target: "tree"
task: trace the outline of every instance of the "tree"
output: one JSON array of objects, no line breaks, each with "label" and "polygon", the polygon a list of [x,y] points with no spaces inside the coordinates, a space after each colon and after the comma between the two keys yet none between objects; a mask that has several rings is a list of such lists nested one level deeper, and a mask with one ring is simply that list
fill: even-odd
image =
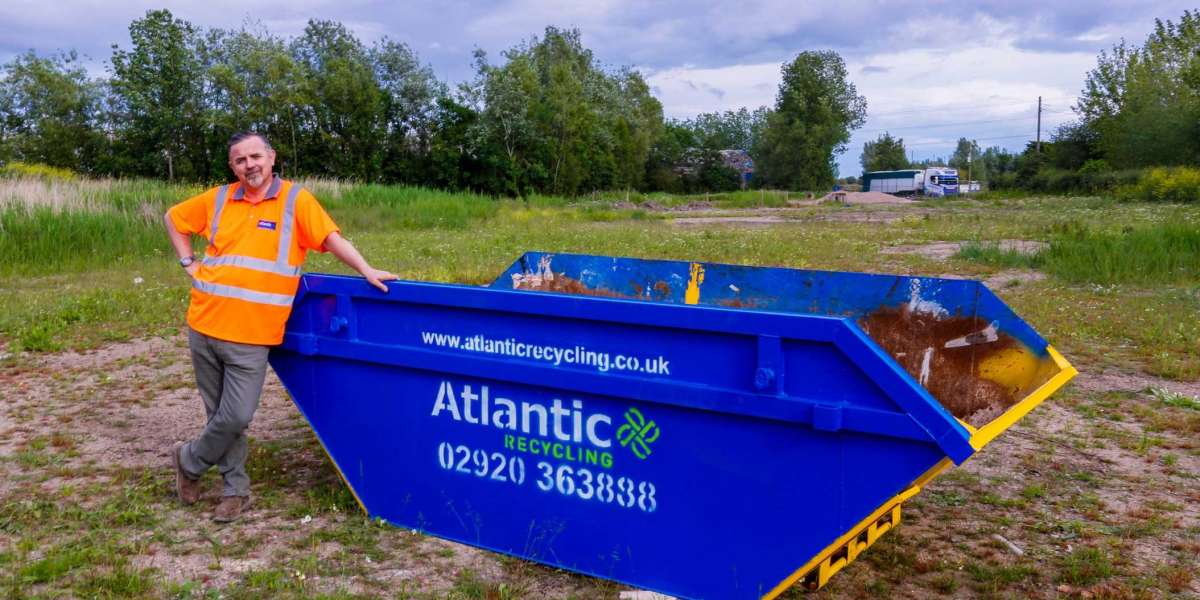
[{"label": "tree", "polygon": [[447,95],[446,85],[436,79],[431,67],[421,64],[417,56],[407,45],[385,37],[371,49],[369,55],[375,70],[375,76],[384,94],[383,119],[385,139],[383,175],[389,179],[414,180],[422,177],[422,159],[428,155],[436,116],[440,114],[436,99]]},{"label": "tree", "polygon": [[464,104],[474,107],[482,117],[474,122],[476,149],[482,154],[484,166],[498,172],[491,179],[505,182],[503,189],[494,191],[522,196],[530,189],[568,195],[587,190],[638,186],[642,183],[650,150],[662,126],[661,104],[653,98],[641,75],[627,68],[609,74],[596,64],[591,52],[582,46],[579,31],[548,27],[541,39],[535,38],[505,52],[503,65],[490,65],[481,50],[476,53],[476,78],[460,91]]},{"label": "tree", "polygon": [[1086,125],[1097,134],[1099,148],[1110,164],[1134,166],[1186,164],[1200,164],[1200,11],[1185,11],[1178,22],[1156,20],[1154,30],[1141,47],[1123,42],[1098,56],[1096,68],[1089,72],[1075,109]]},{"label": "tree", "polygon": [[969,174],[971,179],[979,180],[986,179],[986,168],[980,165],[977,160],[982,154],[976,141],[963,138],[959,138],[956,148],[949,161],[949,166],[958,170],[960,177],[966,178]]},{"label": "tree", "polygon": [[768,111],[764,106],[752,112],[744,107],[736,111],[728,110],[723,112],[703,113],[685,123],[697,134],[699,146],[716,150],[735,149],[749,150],[754,147],[758,136],[762,130]]},{"label": "tree", "polygon": [[193,179],[211,178],[204,142],[202,101],[205,97],[196,28],[185,21],[175,19],[169,10],[153,10],[130,25],[132,48],[127,51],[115,46],[111,61],[112,89],[118,97],[118,133],[134,175],[153,176],[165,171],[170,180],[178,176]]},{"label": "tree", "polygon": [[281,171],[291,173],[301,153],[298,142],[301,73],[284,40],[271,35],[265,29],[253,30],[245,28],[237,31],[212,30],[201,45],[208,92],[205,106],[209,149],[213,173],[223,173],[225,169],[227,140],[234,132],[251,129],[266,134],[278,152],[277,165]]},{"label": "tree", "polygon": [[865,172],[905,169],[910,167],[902,138],[893,138],[890,134],[885,132],[874,141],[865,142],[860,159],[863,168]]},{"label": "tree", "polygon": [[1049,162],[1053,167],[1065,170],[1076,171],[1089,161],[1102,158],[1099,150],[1100,140],[1098,133],[1085,122],[1077,121],[1060,125],[1051,135],[1051,141],[1044,149],[1048,156]]},{"label": "tree", "polygon": [[832,51],[805,51],[782,67],[782,80],[773,110],[767,118],[765,129],[753,153],[756,164],[756,179],[761,183],[794,189],[816,189],[831,185],[836,172],[835,155],[844,151],[852,130],[861,126],[865,119],[866,101],[848,79],[845,63],[837,53]]},{"label": "tree", "polygon": [[386,93],[381,89],[366,48],[343,24],[331,21],[310,20],[302,36],[293,41],[291,51],[301,73],[299,113],[301,122],[301,169],[307,172],[323,172],[340,177],[370,181],[379,179],[383,160],[383,148],[379,141],[384,138],[385,124]]},{"label": "tree", "polygon": [[84,172],[95,172],[105,140],[100,129],[101,86],[88,78],[85,70],[77,64],[78,57],[72,52],[49,58],[39,57],[31,51],[15,58],[3,67],[4,76],[0,81],[0,157],[44,164]]}]

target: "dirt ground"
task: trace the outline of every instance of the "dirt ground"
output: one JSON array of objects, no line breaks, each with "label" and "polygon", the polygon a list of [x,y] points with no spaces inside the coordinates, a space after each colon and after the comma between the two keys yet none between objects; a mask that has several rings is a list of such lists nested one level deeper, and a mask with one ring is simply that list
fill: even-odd
[{"label": "dirt ground", "polygon": [[[962,242],[932,242],[927,244],[915,245],[903,245],[888,247],[881,249],[882,254],[917,254],[927,258],[943,260],[951,257],[958,253],[966,243]],[[1023,254],[1034,254],[1046,248],[1048,244],[1039,241],[1027,240],[1005,239],[998,242],[999,249],[1006,252],[1011,251]]]},{"label": "dirt ground", "polygon": [[[168,531],[175,543],[163,544],[152,532],[132,562],[138,568],[151,567],[175,582],[198,582],[203,589],[219,589],[252,572],[288,564],[297,547],[358,562],[352,574],[308,580],[307,589],[371,594],[398,584],[436,594],[453,590],[464,571],[482,580],[514,582],[524,597],[613,597],[620,588],[599,586],[596,581],[514,561],[467,546],[388,528],[374,553],[348,559],[337,540],[313,544],[313,532],[361,519],[351,511],[310,515],[287,499],[317,485],[340,485],[324,454],[312,442],[309,430],[273,375],[269,377],[260,409],[250,431],[255,449],[280,443],[284,470],[293,469],[277,500],[254,507],[241,524],[217,528],[206,519],[219,494],[219,481],[210,476],[200,507],[181,508],[172,499],[167,450],[173,442],[193,434],[203,421],[202,406],[193,388],[185,338],[180,337],[113,344],[91,352],[11,356],[0,368],[0,456],[11,459],[47,440],[63,452],[52,470],[34,470],[20,460],[0,460],[0,497],[51,495],[60,490],[148,477],[155,482],[150,508],[164,519],[157,529]],[[1200,552],[1200,541],[1186,533],[1200,525],[1200,455],[1181,451],[1170,466],[1139,451],[1136,445],[1108,444],[1105,440],[1138,440],[1148,428],[1136,420],[1106,422],[1102,435],[1076,408],[1091,395],[1144,396],[1152,387],[1200,397],[1200,383],[1179,383],[1118,371],[1093,372],[1081,364],[1083,373],[1066,393],[1056,396],[966,464],[938,480],[911,502],[895,539],[863,555],[869,564],[873,553],[908,552],[931,569],[983,559],[1004,564],[1017,560],[1007,543],[1046,561],[1069,555],[1087,536],[1045,524],[1081,512],[1114,529],[1145,521],[1166,522],[1153,537],[1130,536],[1119,559],[1134,569],[1154,570],[1167,562],[1167,549],[1190,544]],[[1001,498],[1031,499],[1021,508],[994,506],[1012,514],[1009,526],[997,529],[991,515],[968,510],[971,504],[960,499],[985,493]],[[1059,506],[1048,482],[1044,492],[1030,493],[1030,482],[1049,479],[1081,492],[1093,500],[1085,507]],[[1153,433],[1165,448],[1193,448],[1197,440],[1169,430]],[[849,587],[873,570],[861,564],[838,575],[829,590]],[[251,542],[243,553],[213,562],[213,542],[229,545]],[[920,597],[927,590],[912,583],[893,588],[897,596]],[[1182,589],[1200,593],[1200,580]]]},{"label": "dirt ground", "polygon": [[[0,354],[0,574],[10,582],[9,595],[72,596],[33,575],[11,572],[5,560],[22,541],[11,522],[38,505],[76,503],[94,512],[117,511],[114,529],[133,569],[151,569],[165,584],[140,595],[179,597],[306,597],[338,593],[372,597],[469,598],[629,598],[622,586],[496,555],[482,550],[364,520],[305,422],[271,373],[250,432],[256,503],[241,523],[217,527],[208,518],[220,494],[218,477],[208,475],[201,503],[183,508],[174,500],[167,452],[173,442],[193,435],[205,420],[194,385],[184,336],[110,344],[88,353]],[[789,590],[787,597],[840,598],[1197,598],[1200,592],[1200,411],[1165,406],[1164,393],[1200,403],[1200,382],[1180,382],[1077,362],[1081,375],[961,466],[952,468],[905,505],[903,523],[814,595]],[[898,198],[849,212],[811,200],[787,208],[713,212],[704,205],[681,211],[670,222],[682,226],[772,226],[795,220],[889,222],[928,212]],[[958,242],[884,248],[883,253],[914,253],[944,261],[960,249]],[[50,556],[54,544],[72,544],[81,531],[57,524],[42,547],[23,550],[34,560]],[[1044,277],[1033,270],[1006,270],[986,279],[992,289]],[[1006,239],[1007,248],[1036,252],[1036,243]]]},{"label": "dirt ground", "polygon": [[[251,572],[279,567],[322,528],[335,528],[351,519],[363,521],[355,512],[299,515],[294,500],[316,485],[342,485],[274,373],[269,373],[258,412],[250,428],[252,476],[261,448],[275,446],[287,449],[282,461],[298,471],[288,475],[289,489],[267,491],[294,498],[258,501],[241,522],[224,528],[208,521],[220,495],[220,479],[210,472],[202,499],[195,507],[182,507],[174,500],[168,450],[174,442],[193,436],[204,423],[203,406],[194,387],[185,336],[112,344],[91,352],[17,356],[0,366],[0,459],[0,486],[0,498],[54,496],[59,490],[108,485],[148,477],[156,482],[152,508],[164,520],[158,528],[171,532],[172,544],[146,543],[132,559],[134,568],[153,568],[174,582],[199,582],[204,589],[221,589]],[[383,561],[360,557],[355,576],[308,582],[317,590],[346,590],[361,594],[397,583],[423,591],[451,590],[464,569],[483,580],[502,580],[507,569],[501,556],[428,536],[394,530],[380,542]],[[43,445],[58,449],[53,469],[39,474],[24,466],[20,457]],[[212,546],[245,544],[249,539],[253,546],[243,553],[214,562]],[[553,595],[574,593],[570,578],[567,584],[557,583]],[[338,543],[326,542],[317,554],[337,553]],[[258,477],[256,489],[271,483]],[[6,545],[0,528],[0,550]],[[540,589],[532,581],[528,590]]]},{"label": "dirt ground", "polygon": [[880,192],[832,192],[821,198],[820,202],[831,203],[843,203],[850,206],[885,205],[914,205],[919,203],[913,199]]}]

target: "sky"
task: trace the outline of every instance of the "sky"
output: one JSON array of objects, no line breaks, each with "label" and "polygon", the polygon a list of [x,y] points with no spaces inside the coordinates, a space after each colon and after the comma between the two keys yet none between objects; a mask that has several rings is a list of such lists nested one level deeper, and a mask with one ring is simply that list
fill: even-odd
[{"label": "sky", "polygon": [[1200,2],[1103,0],[1046,2],[1039,0],[964,0],[960,2],[779,0],[716,1],[560,0],[419,0],[400,2],[353,0],[260,0],[255,3],[225,1],[148,3],[131,0],[1,0],[0,64],[29,49],[45,55],[72,48],[82,54],[92,74],[103,76],[114,45],[129,48],[128,24],[152,9],[163,8],[199,27],[233,29],[256,22],[285,39],[300,34],[309,19],[341,21],[368,45],[385,36],[407,44],[450,86],[472,77],[472,50],[482,48],[495,63],[507,49],[542,33],[546,26],[580,29],[584,43],[607,68],[629,66],[642,72],[668,118],[688,118],[700,113],[773,105],[783,64],[802,51],[832,49],[845,59],[850,79],[868,102],[868,118],[838,158],[840,175],[859,175],[862,144],[886,132],[903,139],[914,160],[950,156],[959,136],[1017,151],[1035,136],[1038,96],[1042,98],[1042,136],[1045,140],[1056,126],[1075,118],[1071,108],[1098,53],[1125,39],[1140,45],[1159,19],[1177,20],[1185,9],[1200,10]]}]

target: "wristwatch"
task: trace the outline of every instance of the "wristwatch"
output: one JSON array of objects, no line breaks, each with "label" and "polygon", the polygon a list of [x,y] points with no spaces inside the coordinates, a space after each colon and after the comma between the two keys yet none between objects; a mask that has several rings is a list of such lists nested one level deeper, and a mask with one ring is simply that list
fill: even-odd
[{"label": "wristwatch", "polygon": [[194,255],[185,257],[179,259],[179,263],[181,267],[186,268],[190,266],[195,263],[195,259]]}]

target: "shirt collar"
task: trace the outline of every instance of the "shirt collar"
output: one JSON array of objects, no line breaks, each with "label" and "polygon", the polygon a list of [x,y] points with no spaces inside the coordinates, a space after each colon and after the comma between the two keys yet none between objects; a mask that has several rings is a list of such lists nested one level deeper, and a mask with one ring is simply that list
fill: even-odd
[{"label": "shirt collar", "polygon": [[[282,184],[282,179],[277,175],[273,175],[273,179],[262,200],[277,198]],[[235,200],[244,200],[245,193],[244,189],[244,185],[239,185],[232,195],[231,198]]]}]

